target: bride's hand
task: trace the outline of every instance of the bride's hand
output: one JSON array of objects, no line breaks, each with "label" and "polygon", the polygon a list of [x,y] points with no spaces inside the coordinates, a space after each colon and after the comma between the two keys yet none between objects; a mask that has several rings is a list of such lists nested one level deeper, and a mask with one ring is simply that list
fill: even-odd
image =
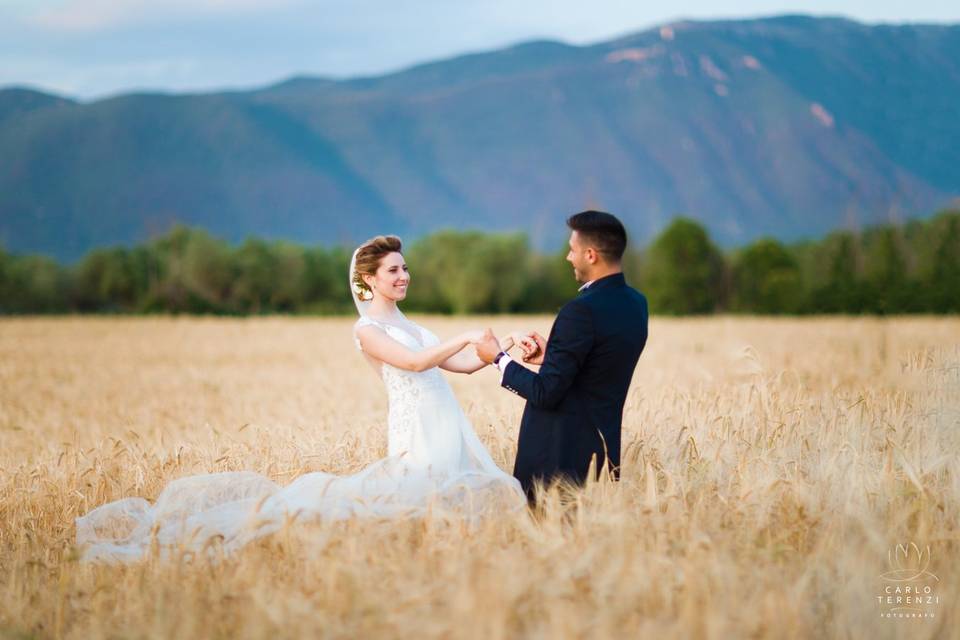
[{"label": "bride's hand", "polygon": [[507,335],[504,340],[504,344],[509,344],[509,347],[504,347],[505,350],[517,346],[524,348],[524,342],[530,342],[530,333],[522,331],[515,331],[508,334]]},{"label": "bride's hand", "polygon": [[502,351],[508,352],[516,346],[519,342],[520,336],[523,335],[519,332],[512,332],[499,337],[498,341],[501,346]]},{"label": "bride's hand", "polygon": [[484,339],[485,334],[485,330],[472,330],[466,332],[462,334],[462,338],[470,344],[476,345]]},{"label": "bride's hand", "polygon": [[513,331],[505,339],[504,344],[509,343],[510,347],[504,347],[505,351],[517,345],[522,350],[525,356],[527,356],[536,351],[536,345],[532,337],[533,332],[525,331]]}]

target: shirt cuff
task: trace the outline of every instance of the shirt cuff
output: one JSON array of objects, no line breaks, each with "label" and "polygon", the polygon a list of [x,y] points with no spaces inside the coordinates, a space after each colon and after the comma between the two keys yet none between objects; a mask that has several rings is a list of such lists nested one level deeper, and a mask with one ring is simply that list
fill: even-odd
[{"label": "shirt cuff", "polygon": [[505,372],[507,366],[511,361],[512,363],[512,359],[507,353],[501,357],[496,366],[501,372],[501,384],[503,380],[503,375]]}]

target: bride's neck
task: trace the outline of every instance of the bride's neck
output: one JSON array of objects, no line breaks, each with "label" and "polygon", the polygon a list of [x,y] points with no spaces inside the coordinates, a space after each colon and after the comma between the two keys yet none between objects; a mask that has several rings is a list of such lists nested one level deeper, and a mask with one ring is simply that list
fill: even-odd
[{"label": "bride's neck", "polygon": [[399,311],[396,301],[377,296],[371,301],[368,313],[376,317],[386,318],[397,315]]}]

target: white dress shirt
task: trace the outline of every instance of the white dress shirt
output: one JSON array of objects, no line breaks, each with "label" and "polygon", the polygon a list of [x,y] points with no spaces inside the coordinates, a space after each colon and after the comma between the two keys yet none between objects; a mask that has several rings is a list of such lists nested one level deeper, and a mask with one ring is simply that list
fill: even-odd
[{"label": "white dress shirt", "polygon": [[511,357],[507,354],[506,354],[501,357],[496,366],[500,370],[501,374],[501,384],[503,380],[503,375],[508,364],[513,361]]}]

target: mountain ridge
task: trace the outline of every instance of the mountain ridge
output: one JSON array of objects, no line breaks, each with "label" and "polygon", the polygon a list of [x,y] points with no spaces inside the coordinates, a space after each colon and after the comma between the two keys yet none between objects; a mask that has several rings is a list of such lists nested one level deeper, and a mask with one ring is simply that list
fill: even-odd
[{"label": "mountain ridge", "polygon": [[255,89],[204,93],[130,93],[82,103],[51,95],[32,98],[46,106],[14,112],[7,89],[0,89],[0,147],[11,160],[0,165],[0,241],[14,252],[40,252],[71,260],[95,245],[137,242],[178,222],[201,226],[233,241],[251,235],[327,243],[352,243],[381,231],[417,235],[445,227],[527,231],[541,249],[562,242],[564,216],[588,206],[606,207],[622,217],[636,240],[647,239],[678,213],[699,218],[726,245],[769,234],[786,240],[819,235],[833,228],[927,215],[960,194],[960,129],[955,113],[960,96],[960,25],[867,25],[846,19],[787,16],[750,20],[678,21],[582,47],[545,39],[421,64],[378,76],[342,79],[299,75]]}]

